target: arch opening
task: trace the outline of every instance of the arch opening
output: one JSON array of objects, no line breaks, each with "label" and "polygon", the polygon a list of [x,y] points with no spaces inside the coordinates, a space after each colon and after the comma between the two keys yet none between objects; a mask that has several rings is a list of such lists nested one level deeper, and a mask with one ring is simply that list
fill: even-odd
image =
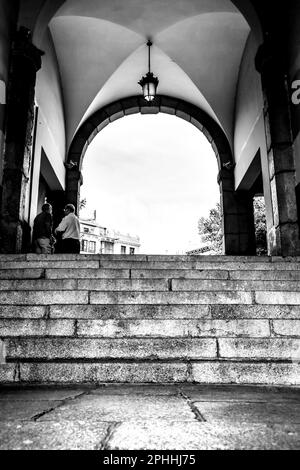
[{"label": "arch opening", "polygon": [[234,163],[230,145],[223,131],[213,119],[202,110],[191,104],[184,101],[165,96],[159,95],[151,107],[146,105],[142,97],[137,96],[117,101],[99,110],[84,122],[76,134],[70,147],[66,164],[67,171],[66,178],[66,199],[78,208],[80,197],[80,187],[82,183],[82,177],[81,172],[83,159],[89,145],[99,132],[110,123],[126,115],[139,113],[146,114],[156,114],[160,112],[174,115],[183,119],[197,127],[206,137],[214,150],[218,163],[218,181],[220,188],[220,193],[222,216],[223,240],[223,254],[253,254],[254,247],[248,242],[252,239],[249,233],[253,233],[254,227],[250,231],[247,222],[247,203],[236,195],[234,181]]},{"label": "arch opening", "polygon": [[[198,223],[200,216],[207,215],[220,199],[217,178],[218,169],[216,159],[210,144],[201,132],[189,123],[168,114],[160,113],[155,116],[136,114],[120,119],[105,127],[94,139],[89,146],[83,160],[82,170],[83,178],[79,201],[86,200],[86,206],[79,211],[81,220],[100,225],[91,230],[104,232],[114,238],[113,252],[119,254],[121,246],[138,236],[141,244],[135,252],[146,254],[175,254],[183,255],[193,250],[209,249],[209,244],[201,243],[198,231]],[[101,248],[99,241],[92,233],[82,237],[85,241],[94,238],[96,242],[96,253],[100,248],[102,253],[111,252],[110,240],[103,240]],[[129,254],[129,246],[123,248]],[[82,252],[86,252],[85,245]],[[119,242],[124,238],[124,243]]]}]

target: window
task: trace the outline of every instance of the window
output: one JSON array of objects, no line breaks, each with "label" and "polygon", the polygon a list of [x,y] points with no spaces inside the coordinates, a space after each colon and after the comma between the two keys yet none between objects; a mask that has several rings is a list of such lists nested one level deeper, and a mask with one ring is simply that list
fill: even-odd
[{"label": "window", "polygon": [[94,241],[89,241],[88,246],[88,251],[91,253],[95,253],[96,251],[96,242]]},{"label": "window", "polygon": [[88,241],[83,239],[81,241],[81,251],[87,252],[88,250]]},{"label": "window", "polygon": [[85,227],[84,228],[84,233],[89,233],[89,228]]},{"label": "window", "polygon": [[101,253],[106,254],[113,254],[113,250],[114,244],[110,242],[102,241],[101,244]]},{"label": "window", "polygon": [[131,247],[130,248],[130,255],[134,255],[135,253],[135,248]]},{"label": "window", "polygon": [[88,253],[95,253],[96,251],[96,242],[94,241],[90,241],[82,239],[81,242],[81,251]]},{"label": "window", "polygon": [[126,254],[126,246],[122,246],[121,244],[121,254]]}]

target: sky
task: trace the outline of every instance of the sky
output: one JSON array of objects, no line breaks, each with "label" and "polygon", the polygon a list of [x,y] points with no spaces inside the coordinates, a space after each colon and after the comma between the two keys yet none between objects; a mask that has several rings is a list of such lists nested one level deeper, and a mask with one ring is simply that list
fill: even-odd
[{"label": "sky", "polygon": [[90,144],[83,160],[83,184],[81,188],[81,199],[86,198],[87,206],[79,215],[86,219],[96,210],[98,223],[102,226],[140,237],[141,244],[140,253],[155,254],[184,254],[188,250],[199,248],[201,243],[197,225],[199,217],[208,215],[209,211],[219,200],[219,188],[217,182],[217,160],[211,146],[203,134],[191,124],[177,117],[160,113],[156,115],[135,115],[127,116],[110,124],[101,131]]}]

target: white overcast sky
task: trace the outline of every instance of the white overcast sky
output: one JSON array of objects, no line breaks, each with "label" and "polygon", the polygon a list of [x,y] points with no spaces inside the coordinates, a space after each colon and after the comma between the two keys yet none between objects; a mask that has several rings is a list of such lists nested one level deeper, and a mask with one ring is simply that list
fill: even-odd
[{"label": "white overcast sky", "polygon": [[104,227],[139,236],[141,240],[140,253],[157,254],[180,254],[200,246],[197,224],[199,217],[208,215],[209,211],[219,200],[219,188],[217,182],[217,160],[210,145],[202,133],[192,125],[179,118],[165,114],[151,115],[143,115],[137,114],[120,119],[110,124],[99,133],[89,146],[83,162],[83,185],[81,189],[81,198],[87,198],[87,209],[81,212],[81,217],[87,217],[93,210],[97,210],[97,222]]}]

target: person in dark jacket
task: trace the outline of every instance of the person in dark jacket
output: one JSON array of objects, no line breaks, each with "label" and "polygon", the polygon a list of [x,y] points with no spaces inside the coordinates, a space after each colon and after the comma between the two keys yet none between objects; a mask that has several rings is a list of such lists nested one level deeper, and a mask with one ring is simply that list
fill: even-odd
[{"label": "person in dark jacket", "polygon": [[42,207],[42,212],[36,216],[34,220],[33,231],[33,235],[32,239],[33,247],[34,252],[38,254],[52,254],[52,247],[54,239],[53,234],[53,228],[52,207],[49,203],[45,203]]}]

